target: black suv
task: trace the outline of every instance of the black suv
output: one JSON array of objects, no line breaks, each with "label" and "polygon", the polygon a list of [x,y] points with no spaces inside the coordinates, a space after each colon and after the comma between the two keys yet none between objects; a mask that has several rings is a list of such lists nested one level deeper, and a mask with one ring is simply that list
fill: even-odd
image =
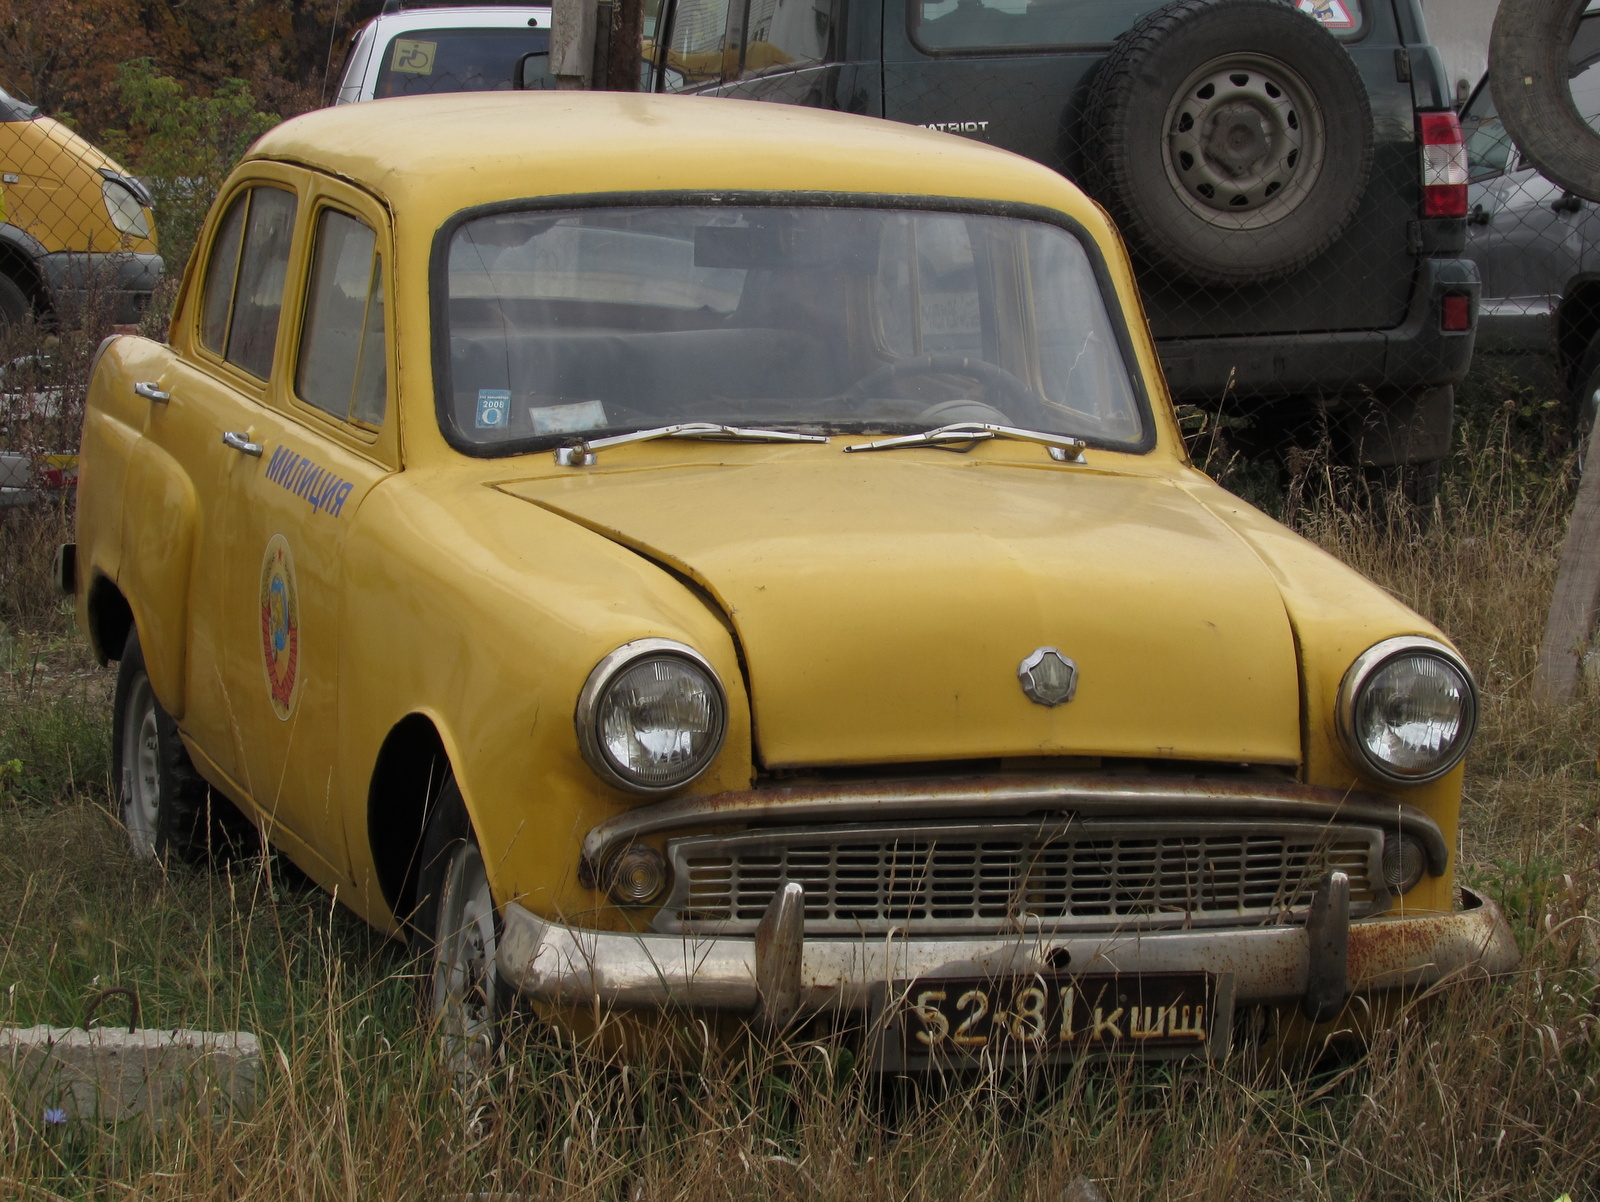
[{"label": "black suv", "polygon": [[1148,314],[1176,400],[1214,408],[1238,400],[1275,442],[1325,415],[1356,462],[1378,466],[1437,461],[1449,450],[1453,385],[1470,364],[1479,289],[1476,267],[1464,259],[1467,166],[1442,67],[1416,0],[885,0],[663,0],[646,16],[650,87],[832,108],[954,132],[1022,153],[1078,181],[1113,214],[1134,253]]}]

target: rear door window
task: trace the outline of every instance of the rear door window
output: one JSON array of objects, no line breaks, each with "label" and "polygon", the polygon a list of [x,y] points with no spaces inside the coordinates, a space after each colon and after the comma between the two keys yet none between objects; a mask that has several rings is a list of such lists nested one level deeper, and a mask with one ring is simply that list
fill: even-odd
[{"label": "rear door window", "polygon": [[1025,0],[910,0],[912,35],[927,50],[953,50],[1110,44],[1146,13],[1164,5],[1169,0],[1046,0],[1042,3]]},{"label": "rear door window", "polygon": [[202,310],[202,340],[207,347],[250,374],[264,380],[270,377],[298,202],[294,194],[278,187],[256,186],[234,200],[213,243]]},{"label": "rear door window", "polygon": [[325,209],[319,216],[296,375],[296,391],[300,399],[335,418],[374,428],[382,425],[387,393],[382,260],[373,230],[363,222],[338,210]]},{"label": "rear door window", "polygon": [[[915,40],[928,51],[1004,48],[1104,45],[1114,41],[1144,15],[1163,6],[1169,0],[910,0],[911,26]],[[1365,32],[1361,0],[1296,0],[1296,7],[1310,15],[1341,40],[1351,40]]]}]

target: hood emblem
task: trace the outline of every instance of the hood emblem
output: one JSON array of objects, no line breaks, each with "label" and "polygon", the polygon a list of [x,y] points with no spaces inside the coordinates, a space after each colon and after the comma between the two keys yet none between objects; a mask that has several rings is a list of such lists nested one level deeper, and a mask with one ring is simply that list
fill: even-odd
[{"label": "hood emblem", "polygon": [[1031,700],[1043,706],[1052,707],[1071,701],[1075,694],[1079,672],[1075,661],[1062,655],[1056,647],[1040,647],[1030,654],[1019,665],[1018,676],[1022,689]]}]

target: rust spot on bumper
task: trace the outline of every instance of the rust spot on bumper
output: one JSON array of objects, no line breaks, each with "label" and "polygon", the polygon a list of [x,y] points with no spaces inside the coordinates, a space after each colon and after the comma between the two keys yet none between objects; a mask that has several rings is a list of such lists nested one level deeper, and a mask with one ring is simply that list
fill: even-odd
[{"label": "rust spot on bumper", "polygon": [[1432,983],[1458,974],[1494,975],[1512,970],[1521,960],[1511,930],[1493,902],[1467,890],[1462,891],[1468,904],[1461,912],[1406,918],[1385,918],[1351,925],[1349,943],[1349,974],[1351,987],[1358,992],[1371,992],[1408,985]]}]

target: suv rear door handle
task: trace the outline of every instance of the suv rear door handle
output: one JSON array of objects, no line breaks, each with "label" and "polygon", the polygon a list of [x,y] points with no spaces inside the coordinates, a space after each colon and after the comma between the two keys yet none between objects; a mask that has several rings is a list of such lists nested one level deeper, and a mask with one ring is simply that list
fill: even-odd
[{"label": "suv rear door handle", "polygon": [[133,384],[133,392],[139,397],[153,402],[162,403],[170,402],[171,394],[158,388],[154,383],[140,381]]},{"label": "suv rear door handle", "polygon": [[227,446],[246,455],[253,457],[261,457],[264,452],[264,446],[250,441],[246,433],[227,431],[222,434],[222,442]]}]

